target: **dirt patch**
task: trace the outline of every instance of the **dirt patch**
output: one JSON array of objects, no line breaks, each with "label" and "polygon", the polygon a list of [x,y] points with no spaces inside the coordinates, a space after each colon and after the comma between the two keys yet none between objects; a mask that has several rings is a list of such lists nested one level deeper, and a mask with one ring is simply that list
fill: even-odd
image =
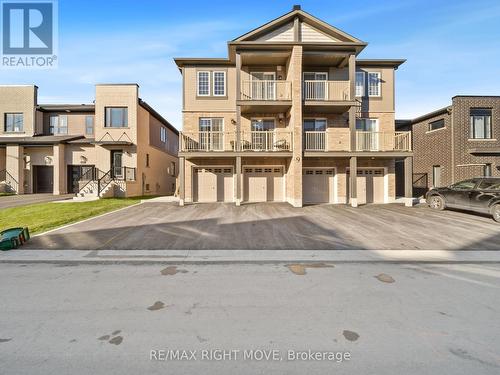
[{"label": "dirt patch", "polygon": [[384,273],[382,273],[373,277],[377,278],[379,281],[383,282],[388,283],[394,283],[395,281],[391,276]]},{"label": "dirt patch", "polygon": [[343,336],[349,341],[353,341],[351,342],[358,340],[359,336],[360,337],[358,333],[354,332],[355,331],[344,330],[343,332]]},{"label": "dirt patch", "polygon": [[305,275],[307,272],[307,268],[333,268],[334,266],[333,264],[319,263],[313,263],[309,264],[290,264],[285,266],[293,273],[297,275]]},{"label": "dirt patch", "polygon": [[109,341],[110,344],[119,345],[122,343],[123,339],[123,337],[121,336],[117,336],[113,338]]},{"label": "dirt patch", "polygon": [[164,308],[165,306],[165,304],[164,303],[160,301],[156,301],[154,304],[146,308],[149,309],[147,310],[154,311],[159,310]]},{"label": "dirt patch", "polygon": [[187,273],[188,271],[184,269],[177,269],[177,266],[169,266],[164,269],[160,271],[162,275],[166,276],[178,274],[176,273]]}]

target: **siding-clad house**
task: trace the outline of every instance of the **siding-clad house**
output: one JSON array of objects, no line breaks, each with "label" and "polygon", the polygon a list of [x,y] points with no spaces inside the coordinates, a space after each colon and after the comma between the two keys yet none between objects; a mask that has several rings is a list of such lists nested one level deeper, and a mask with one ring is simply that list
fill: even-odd
[{"label": "siding-clad house", "polygon": [[[387,203],[395,201],[395,162],[400,159],[411,168],[412,153],[410,132],[395,130],[395,98],[394,91],[395,71],[405,60],[357,58],[368,44],[303,11],[297,5],[293,10],[229,42],[227,58],[175,58],[183,78],[183,129],[180,136],[180,192],[181,204],[195,202],[233,202],[237,205],[248,202],[288,202],[297,208],[305,204],[330,203],[346,203],[354,206],[367,203]],[[410,202],[411,190],[404,193]]]},{"label": "siding-clad house", "polygon": [[0,189],[14,192],[18,194],[39,193],[63,194],[68,193],[97,197],[110,196],[133,196],[153,194],[174,194],[176,187],[176,178],[178,171],[178,131],[166,120],[145,102],[139,98],[139,89],[137,84],[96,84],[95,103],[82,105],[54,104],[38,104],[38,86],[0,86]]}]

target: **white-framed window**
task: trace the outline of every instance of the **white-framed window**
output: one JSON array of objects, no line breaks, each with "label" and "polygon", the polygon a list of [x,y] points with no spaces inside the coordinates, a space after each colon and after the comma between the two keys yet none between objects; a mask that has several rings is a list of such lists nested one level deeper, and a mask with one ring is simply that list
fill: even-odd
[{"label": "white-framed window", "polygon": [[303,125],[304,131],[326,131],[327,125],[327,119],[324,119],[318,118],[316,119],[304,119],[303,121]]},{"label": "white-framed window", "polygon": [[440,129],[445,128],[445,123],[444,119],[440,119],[429,123],[428,130],[429,131],[437,130]]},{"label": "white-framed window", "polygon": [[23,113],[6,113],[5,116],[5,124],[4,128],[5,132],[23,132]]},{"label": "white-framed window", "polygon": [[379,72],[368,72],[368,96],[372,97],[374,96],[376,97],[381,95],[381,73]]},{"label": "white-framed window", "polygon": [[105,127],[118,127],[116,128],[124,127],[128,127],[128,107],[105,107]]},{"label": "white-framed window", "polygon": [[251,130],[254,131],[274,131],[275,127],[275,119],[273,118],[264,118],[262,119],[252,119],[251,122]]},{"label": "white-framed window", "polygon": [[213,95],[216,96],[225,96],[226,94],[226,72],[224,71],[214,71],[213,74]]},{"label": "white-framed window", "polygon": [[360,119],[356,119],[356,130],[360,131],[371,132],[377,132],[378,130],[378,119],[368,118],[358,118]]},{"label": "white-framed window", "polygon": [[491,117],[492,113],[491,109],[485,108],[470,108],[470,138],[475,139],[492,139],[491,122]]},{"label": "white-framed window", "polygon": [[160,129],[160,141],[164,143],[168,142],[167,141],[167,129],[165,127],[161,126]]},{"label": "white-framed window", "polygon": [[90,115],[85,117],[85,131],[86,135],[93,135],[94,133],[94,116],[93,116]]},{"label": "white-framed window", "polygon": [[197,74],[197,95],[200,96],[209,96],[210,94],[210,72],[208,71],[198,71]]},{"label": "white-framed window", "polygon": [[365,95],[365,72],[359,71],[361,72],[356,72],[356,79],[355,84],[356,94],[355,92],[356,97],[364,97]]},{"label": "white-framed window", "polygon": [[223,128],[224,124],[223,118],[199,118],[199,125],[200,137],[199,141],[201,149],[205,150],[216,151],[222,151],[224,143]]},{"label": "white-framed window", "polygon": [[63,134],[67,134],[68,132],[67,119],[67,115],[51,115],[50,118],[49,129],[49,133],[54,135]]}]

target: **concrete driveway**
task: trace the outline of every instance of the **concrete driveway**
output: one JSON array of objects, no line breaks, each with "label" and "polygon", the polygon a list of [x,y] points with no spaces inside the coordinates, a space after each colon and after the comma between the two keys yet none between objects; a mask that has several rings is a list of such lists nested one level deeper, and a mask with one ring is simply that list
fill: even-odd
[{"label": "concrete driveway", "polygon": [[370,205],[354,208],[342,205],[325,205],[294,208],[287,204],[249,204],[238,207],[231,204],[200,204],[181,207],[174,203],[157,203],[146,203],[83,222],[33,238],[24,248],[31,249],[79,249],[83,250],[116,249],[128,250],[143,249],[279,249],[312,249],[316,250],[383,249],[470,250],[475,249],[500,250],[500,225],[488,217],[454,211],[435,212],[423,205],[410,208],[395,204],[385,205]]},{"label": "concrete driveway", "polygon": [[44,203],[48,202],[61,200],[70,199],[75,196],[72,194],[58,195],[48,194],[23,194],[19,195],[1,196],[0,199],[0,209],[8,208],[38,203]]}]

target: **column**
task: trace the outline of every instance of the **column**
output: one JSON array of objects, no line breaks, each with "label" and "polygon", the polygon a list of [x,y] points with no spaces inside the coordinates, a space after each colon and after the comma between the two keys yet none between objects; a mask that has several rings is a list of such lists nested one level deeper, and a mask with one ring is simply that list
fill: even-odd
[{"label": "column", "polygon": [[180,206],[184,206],[185,194],[185,158],[183,157],[179,157],[179,204]]},{"label": "column", "polygon": [[241,156],[237,156],[236,159],[236,206],[240,206],[241,205],[242,197],[242,192],[241,173],[241,169],[242,171],[241,164]]},{"label": "column", "polygon": [[6,145],[6,170],[12,178],[11,185],[17,194],[24,194],[24,150],[23,146],[17,145]]},{"label": "column", "polygon": [[353,207],[357,207],[357,157],[353,155],[350,159],[350,173],[349,184],[350,184],[349,188],[350,198],[349,196],[351,206]]},{"label": "column", "polygon": [[[351,106],[349,109],[349,117],[350,139],[350,150],[355,152],[356,148],[356,106]],[[356,70],[355,61],[355,55],[351,54],[349,57],[349,84],[350,100],[355,100],[355,79],[356,81],[355,74]]]},{"label": "column", "polygon": [[66,183],[67,179],[66,174],[67,172],[65,166],[65,144],[57,144],[53,146],[53,194],[56,195],[65,194],[67,190],[66,189]]},{"label": "column", "polygon": [[404,169],[405,189],[405,205],[410,207],[413,206],[413,163],[412,158],[413,157],[409,156],[404,158]]},{"label": "column", "polygon": [[[233,151],[240,151],[241,145],[241,106],[237,104],[236,109],[236,125],[235,150]],[[238,51],[236,54],[236,90],[237,100],[239,100],[241,96],[241,67],[242,63],[241,60],[241,56]]]},{"label": "column", "polygon": [[291,184],[291,188],[287,190],[289,194],[289,202],[295,207],[302,207],[302,163],[303,152],[302,141],[303,132],[302,107],[302,57],[303,51],[302,46],[293,46],[289,68],[292,74],[288,74],[291,79],[292,85],[292,99],[291,118],[290,122],[293,128],[293,139],[292,146],[293,152],[289,167],[289,175],[287,179],[287,184]]}]

